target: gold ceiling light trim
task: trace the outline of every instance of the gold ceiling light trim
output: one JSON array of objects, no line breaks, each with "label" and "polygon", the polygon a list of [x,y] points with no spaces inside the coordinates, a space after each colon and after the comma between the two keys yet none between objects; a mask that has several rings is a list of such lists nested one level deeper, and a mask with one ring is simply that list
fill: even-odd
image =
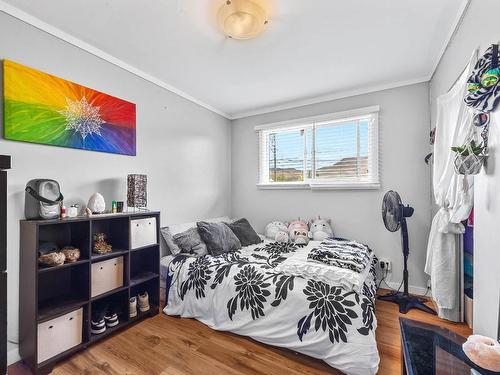
[{"label": "gold ceiling light trim", "polygon": [[231,38],[244,40],[254,38],[265,30],[266,26],[269,22],[267,13],[265,9],[254,1],[246,0],[227,0],[220,8],[217,15],[217,23],[226,36]]}]

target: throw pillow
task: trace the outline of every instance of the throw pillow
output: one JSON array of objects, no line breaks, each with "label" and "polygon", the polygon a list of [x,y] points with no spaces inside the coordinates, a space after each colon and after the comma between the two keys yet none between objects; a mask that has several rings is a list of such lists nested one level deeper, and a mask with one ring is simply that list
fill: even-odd
[{"label": "throw pillow", "polygon": [[198,222],[197,225],[199,234],[207,246],[208,252],[212,255],[219,255],[223,253],[237,250],[241,248],[241,244],[238,238],[225,223],[220,223]]},{"label": "throw pillow", "polygon": [[254,244],[258,244],[262,242],[261,238],[259,236],[250,224],[247,219],[243,218],[228,224],[227,225],[233,232],[239,240],[242,246],[249,246]]},{"label": "throw pillow", "polygon": [[176,244],[174,241],[173,236],[169,228],[170,227],[164,227],[159,229],[171,254],[175,255],[181,252],[181,250]]},{"label": "throw pillow", "polygon": [[172,237],[176,245],[181,249],[181,253],[190,254],[198,256],[207,255],[207,247],[200,236],[198,232],[197,228],[191,228],[183,232],[177,234]]}]

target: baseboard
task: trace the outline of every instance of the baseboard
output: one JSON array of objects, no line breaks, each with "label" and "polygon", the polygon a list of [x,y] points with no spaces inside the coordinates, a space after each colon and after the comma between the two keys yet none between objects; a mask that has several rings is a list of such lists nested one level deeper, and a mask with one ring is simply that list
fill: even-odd
[{"label": "baseboard", "polygon": [[[427,288],[409,285],[409,293],[416,295],[421,296],[425,295],[427,291]],[[391,288],[396,290],[399,288],[400,284],[400,282],[397,282],[387,281],[387,285]],[[430,294],[429,292],[428,295]]]},{"label": "baseboard", "polygon": [[21,357],[20,357],[18,345],[13,344],[9,343],[9,348],[7,352],[7,365],[10,365],[15,363],[21,360]]}]

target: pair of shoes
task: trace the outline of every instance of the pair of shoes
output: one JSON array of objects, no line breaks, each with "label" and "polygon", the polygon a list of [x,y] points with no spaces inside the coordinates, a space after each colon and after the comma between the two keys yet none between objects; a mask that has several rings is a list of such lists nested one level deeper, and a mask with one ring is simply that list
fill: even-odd
[{"label": "pair of shoes", "polygon": [[138,303],[138,308],[140,312],[145,312],[149,310],[150,308],[149,301],[149,297],[147,292],[143,292],[145,293],[140,293],[137,297],[135,296],[130,298],[129,303],[129,317],[132,318],[137,316],[137,305]]},{"label": "pair of shoes", "polygon": [[106,330],[106,328],[110,328],[115,326],[119,324],[118,314],[110,308],[109,310],[107,305],[105,306],[101,306],[100,309],[97,305],[93,312],[91,322],[91,333],[96,335],[104,333]]}]

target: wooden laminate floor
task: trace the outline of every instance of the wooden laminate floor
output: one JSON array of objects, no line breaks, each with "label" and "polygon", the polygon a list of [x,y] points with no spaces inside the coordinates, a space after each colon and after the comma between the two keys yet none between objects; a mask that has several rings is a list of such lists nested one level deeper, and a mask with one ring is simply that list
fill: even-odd
[{"label": "wooden laminate floor", "polygon": [[[196,320],[171,317],[161,314],[138,324],[105,340],[75,355],[57,366],[52,375],[73,374],[105,374],[109,375],[140,374],[185,375],[189,374],[202,375],[253,375],[257,374],[270,375],[279,375],[283,374],[302,375],[340,374],[321,361],[286,350],[272,347],[230,333],[214,331]],[[376,333],[381,360],[379,370],[380,375],[399,374],[401,370],[400,353],[399,313],[396,305],[388,302],[377,301],[377,309],[378,327]],[[471,331],[465,324],[454,324],[413,309],[404,317],[446,327],[464,336],[470,335]],[[31,373],[22,365],[18,364],[9,367],[8,375],[22,375]]]}]

